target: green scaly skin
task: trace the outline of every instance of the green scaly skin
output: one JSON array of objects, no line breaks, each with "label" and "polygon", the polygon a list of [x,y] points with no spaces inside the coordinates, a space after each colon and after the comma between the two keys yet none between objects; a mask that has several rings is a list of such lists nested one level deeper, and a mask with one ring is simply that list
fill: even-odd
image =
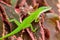
[{"label": "green scaly skin", "polygon": [[37,18],[40,17],[38,16],[42,14],[41,13],[45,12],[51,9],[51,7],[41,7],[39,8],[35,11],[32,13],[31,14],[31,15],[24,19],[22,23],[20,24],[21,23],[14,19],[9,20],[10,22],[15,21],[15,22],[18,26],[15,30],[8,34],[0,38],[0,40],[1,40],[8,37],[13,35],[21,31],[22,30],[27,28],[31,26],[30,25],[32,22],[33,21]]}]

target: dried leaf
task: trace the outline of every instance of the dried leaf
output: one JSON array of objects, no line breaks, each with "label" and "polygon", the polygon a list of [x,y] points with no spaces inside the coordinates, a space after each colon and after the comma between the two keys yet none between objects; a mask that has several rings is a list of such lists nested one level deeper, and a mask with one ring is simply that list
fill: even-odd
[{"label": "dried leaf", "polygon": [[2,2],[0,2],[0,3],[2,6],[3,8],[4,6],[4,10],[6,14],[8,17],[9,18],[14,18],[18,20],[19,20],[19,16],[15,11],[15,9],[10,6],[9,6]]},{"label": "dried leaf", "polygon": [[11,0],[11,3],[12,7],[15,7],[17,3],[18,0]]},{"label": "dried leaf", "polygon": [[3,30],[3,22],[1,16],[0,17],[0,38],[2,36]]}]

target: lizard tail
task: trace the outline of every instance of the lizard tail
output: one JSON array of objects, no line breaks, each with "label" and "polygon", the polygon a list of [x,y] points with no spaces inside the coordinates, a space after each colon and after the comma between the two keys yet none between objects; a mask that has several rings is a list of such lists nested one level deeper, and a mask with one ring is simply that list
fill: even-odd
[{"label": "lizard tail", "polygon": [[15,30],[8,34],[0,38],[0,40],[1,40],[8,37],[13,35],[19,32],[19,30],[20,32],[22,28],[21,27],[17,27]]}]

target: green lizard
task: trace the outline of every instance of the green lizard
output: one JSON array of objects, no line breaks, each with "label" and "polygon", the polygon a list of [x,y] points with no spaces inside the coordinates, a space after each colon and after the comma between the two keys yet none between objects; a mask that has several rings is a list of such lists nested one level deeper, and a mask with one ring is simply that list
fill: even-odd
[{"label": "green lizard", "polygon": [[39,8],[35,11],[32,13],[31,14],[31,15],[24,19],[22,23],[19,22],[15,19],[10,19],[12,20],[9,19],[10,22],[14,21],[18,26],[15,30],[8,34],[0,38],[0,40],[3,40],[1,39],[6,38],[15,34],[21,31],[21,30],[26,29],[26,28],[31,27],[31,28],[34,33],[36,30],[37,29],[34,30],[31,24],[32,22],[33,21],[39,17],[40,14],[41,16],[41,13],[45,12],[51,9],[51,7],[41,7]]}]

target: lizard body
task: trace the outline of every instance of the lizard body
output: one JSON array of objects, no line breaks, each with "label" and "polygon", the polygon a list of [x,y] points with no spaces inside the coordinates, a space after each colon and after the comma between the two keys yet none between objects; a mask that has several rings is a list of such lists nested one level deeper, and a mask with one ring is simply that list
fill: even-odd
[{"label": "lizard body", "polygon": [[32,31],[34,32],[34,31],[31,24],[33,20],[34,21],[37,17],[38,18],[40,14],[41,16],[41,13],[45,12],[51,9],[51,7],[41,7],[39,8],[35,11],[32,13],[31,14],[31,15],[24,19],[22,23],[20,25],[20,21],[19,23],[16,19],[10,19],[12,20],[9,19],[10,22],[14,21],[18,26],[15,30],[8,34],[2,37],[0,37],[0,40],[3,40],[1,39],[6,38],[15,34],[19,32],[24,29],[29,28],[27,27],[31,27]]}]

